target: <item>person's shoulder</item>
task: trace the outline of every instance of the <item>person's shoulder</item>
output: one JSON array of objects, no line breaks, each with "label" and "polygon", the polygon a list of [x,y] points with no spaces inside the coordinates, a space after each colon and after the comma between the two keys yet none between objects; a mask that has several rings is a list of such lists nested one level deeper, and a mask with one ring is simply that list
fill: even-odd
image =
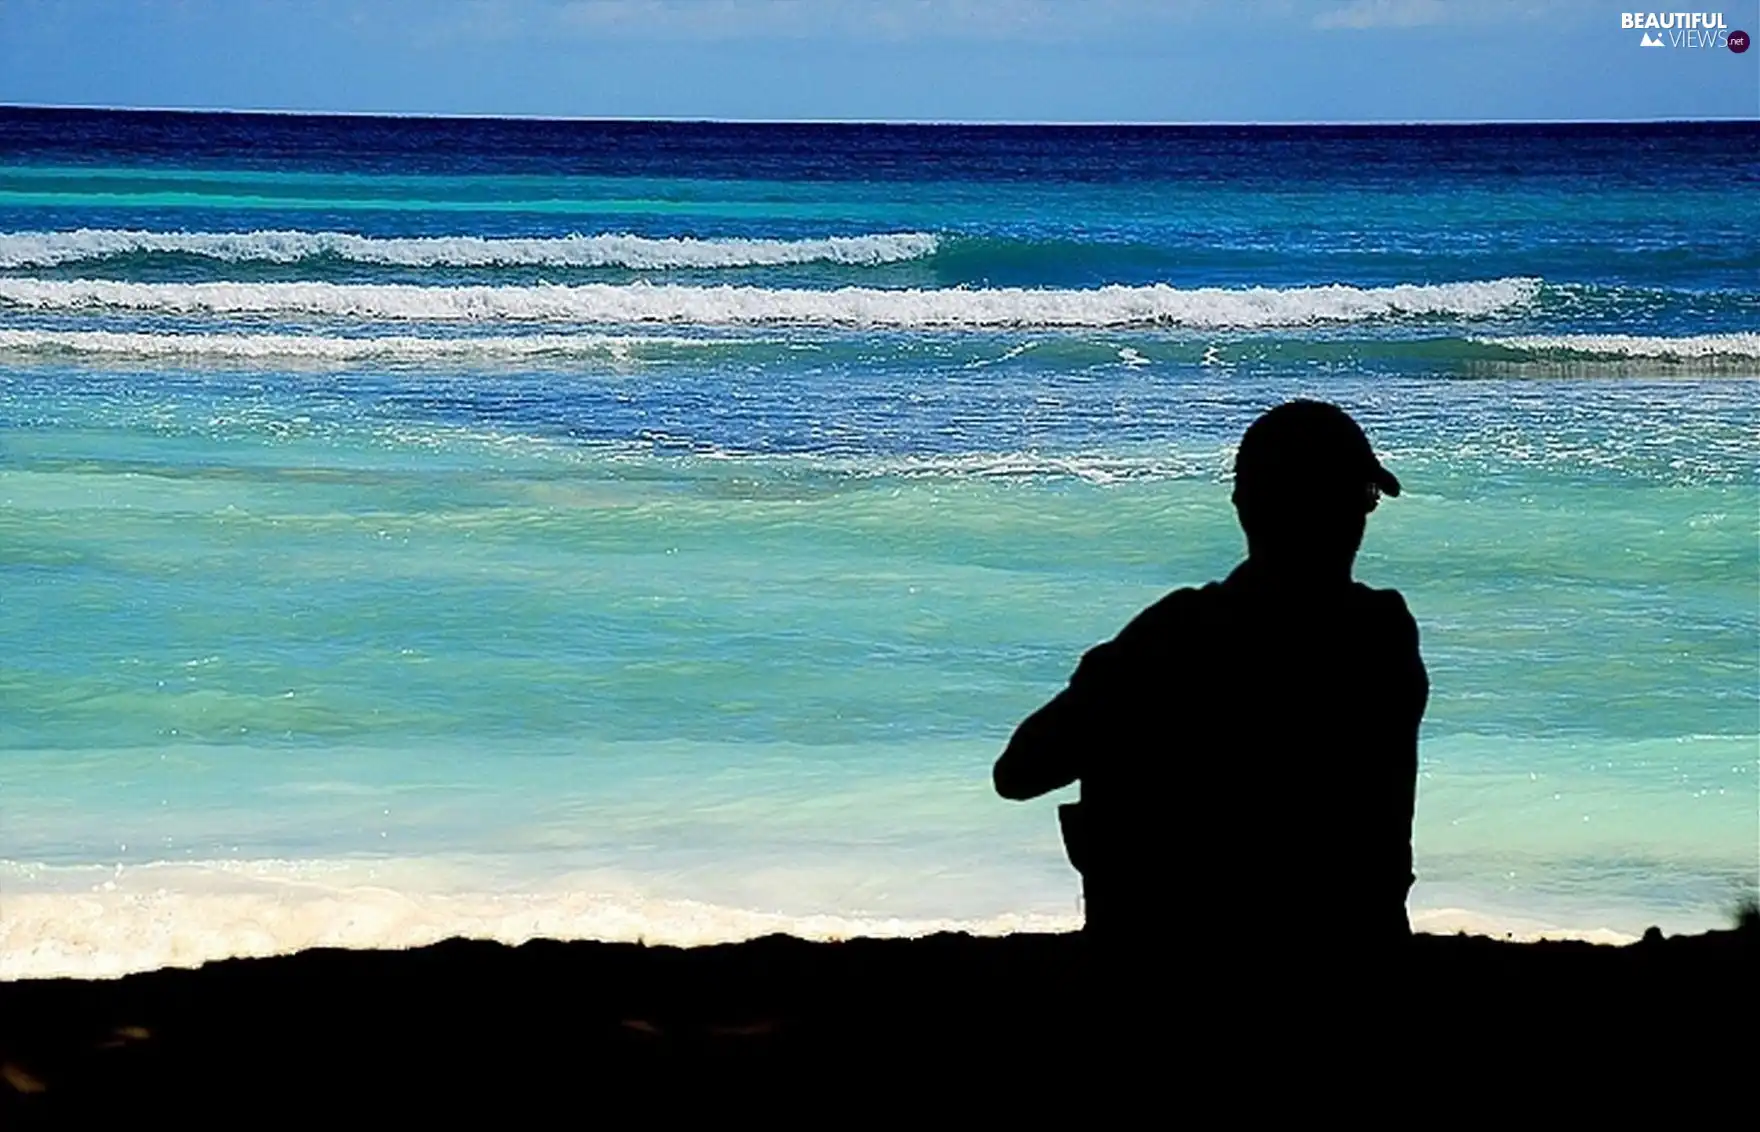
[{"label": "person's shoulder", "polygon": [[1200,617],[1213,606],[1221,591],[1218,583],[1212,582],[1200,587],[1184,587],[1171,591],[1137,615],[1119,636],[1146,636],[1174,630]]},{"label": "person's shoulder", "polygon": [[1113,638],[1089,649],[1083,656],[1075,675],[1077,683],[1107,682],[1163,664],[1169,656],[1177,654],[1183,643],[1188,643],[1198,629],[1212,584],[1202,587],[1185,587],[1169,592],[1133,617]]},{"label": "person's shoulder", "polygon": [[1415,639],[1417,635],[1417,622],[1400,590],[1389,588],[1372,588],[1361,582],[1353,582],[1353,593],[1368,617],[1402,638],[1409,636]]},{"label": "person's shoulder", "polygon": [[1139,613],[1110,641],[1101,649],[1116,656],[1138,658],[1165,657],[1213,634],[1218,624],[1217,613],[1223,591],[1216,582],[1200,586],[1184,587],[1171,591]]},{"label": "person's shoulder", "polygon": [[1352,581],[1351,587],[1358,600],[1382,612],[1393,612],[1410,614],[1403,594],[1396,588],[1374,588],[1360,581]]},{"label": "person's shoulder", "polygon": [[1420,717],[1428,698],[1429,680],[1422,657],[1422,648],[1418,625],[1402,594],[1396,589],[1375,589],[1356,583],[1359,598],[1370,611],[1361,641],[1368,654],[1381,658],[1375,663],[1391,665],[1390,676],[1396,687],[1404,688],[1416,713],[1413,719]]}]

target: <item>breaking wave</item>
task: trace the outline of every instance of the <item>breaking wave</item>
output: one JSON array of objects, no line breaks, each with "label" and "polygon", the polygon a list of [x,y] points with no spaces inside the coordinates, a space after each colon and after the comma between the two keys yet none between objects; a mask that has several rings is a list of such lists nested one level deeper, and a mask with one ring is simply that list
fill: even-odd
[{"label": "breaking wave", "polygon": [[1695,360],[1760,358],[1760,332],[1729,333],[1678,337],[1656,336],[1576,334],[1472,338],[1472,342],[1538,358],[1581,359],[1666,359]]},{"label": "breaking wave", "polygon": [[437,337],[409,336],[343,337],[306,335],[182,334],[94,331],[0,330],[0,352],[142,359],[301,360],[320,362],[385,361],[515,361],[525,359],[592,357],[620,358],[642,347],[688,348],[751,343],[753,339],[705,338],[592,334],[477,337]]},{"label": "breaking wave", "polygon": [[592,268],[617,267],[640,270],[755,267],[826,263],[861,266],[895,263],[934,255],[941,243],[938,235],[914,232],[809,239],[655,238],[616,233],[554,237],[502,237],[456,236],[382,238],[327,231],[271,230],[237,233],[83,229],[73,231],[0,233],[0,268],[48,267],[142,254],[187,255],[230,263],[258,262],[284,264],[325,257],[361,263],[410,267],[484,267],[539,266]]},{"label": "breaking wave", "polygon": [[[941,357],[968,370],[1013,365],[1041,372],[1166,366],[1261,372],[1270,368],[1352,366],[1363,372],[1388,371],[1467,376],[1532,374],[1752,376],[1760,370],[1760,334],[1724,334],[1692,338],[1581,336],[1490,338],[1455,336],[1275,336],[1276,331],[1232,336],[1147,329],[1126,339],[1113,330],[997,331],[987,334],[979,327],[962,345],[943,341]],[[158,333],[140,329],[0,329],[0,356],[74,361],[227,366],[343,366],[362,363],[403,365],[565,367],[743,359],[743,364],[787,363],[809,349],[817,365],[832,366],[870,364],[888,355],[886,346],[866,337],[850,338],[679,326],[675,331],[604,328],[557,333],[450,333],[437,328],[421,333],[253,333],[236,329]],[[912,363],[911,339],[903,339],[893,357]]]},{"label": "breaking wave", "polygon": [[172,315],[318,316],[454,322],[543,321],[614,324],[749,325],[814,325],[871,328],[1126,327],[1253,328],[1355,322],[1417,316],[1486,317],[1530,304],[1538,297],[1542,281],[1531,278],[1381,287],[1334,285],[1287,288],[1177,288],[1165,285],[1099,287],[1091,289],[964,288],[895,290],[850,287],[831,290],[637,284],[436,287],[407,284],[269,283],[212,282],[166,283],[0,278],[0,306],[39,311],[120,310]]}]

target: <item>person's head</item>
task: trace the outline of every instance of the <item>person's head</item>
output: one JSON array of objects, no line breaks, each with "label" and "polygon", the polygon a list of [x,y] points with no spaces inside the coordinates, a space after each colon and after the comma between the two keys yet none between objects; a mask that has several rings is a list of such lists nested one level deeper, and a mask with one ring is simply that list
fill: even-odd
[{"label": "person's head", "polygon": [[1248,428],[1236,453],[1233,501],[1248,542],[1249,557],[1288,575],[1324,580],[1347,577],[1363,537],[1367,515],[1374,510],[1381,495],[1398,496],[1400,482],[1380,464],[1361,428],[1342,410],[1332,404],[1297,399],[1266,412]]}]

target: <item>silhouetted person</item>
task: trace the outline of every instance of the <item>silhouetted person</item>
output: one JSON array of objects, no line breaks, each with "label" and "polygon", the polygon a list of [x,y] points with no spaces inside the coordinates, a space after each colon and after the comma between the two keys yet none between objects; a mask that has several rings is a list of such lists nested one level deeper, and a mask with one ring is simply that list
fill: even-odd
[{"label": "silhouetted person", "polygon": [[1083,876],[1087,934],[1103,943],[1214,941],[1220,957],[1238,942],[1303,941],[1294,946],[1345,944],[1354,955],[1410,936],[1405,901],[1413,878],[1411,844],[1419,725],[1429,693],[1415,623],[1398,591],[1370,589],[1350,577],[1369,513],[1400,484],[1377,460],[1364,433],[1340,408],[1312,401],[1291,401],[1264,414],[1248,428],[1236,455],[1233,500],[1248,543],[1248,557],[1223,582],[1176,590],[1140,614],[1113,639],[1086,652],[1065,690],[1022,723],[993,769],[996,789],[1008,799],[1030,799],[1079,781],[1081,801],[1060,811],[1071,859]]}]

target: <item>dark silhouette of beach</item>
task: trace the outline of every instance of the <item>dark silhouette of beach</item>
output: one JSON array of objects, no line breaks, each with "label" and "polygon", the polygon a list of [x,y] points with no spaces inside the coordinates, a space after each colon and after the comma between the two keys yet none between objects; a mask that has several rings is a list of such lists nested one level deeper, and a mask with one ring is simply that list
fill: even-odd
[{"label": "dark silhouette of beach", "polygon": [[[1210,980],[1175,936],[1158,951],[1163,975],[1240,1012],[1244,1024],[1225,1040],[1176,1008],[1094,1012],[1085,996],[1088,942],[1081,934],[814,943],[783,937],[688,950],[623,944],[535,942],[518,947],[456,940],[404,952],[326,950],[139,974],[112,981],[42,980],[0,984],[0,1126],[89,1126],[101,1117],[162,1115],[279,1123],[295,1113],[347,1122],[369,1105],[402,1115],[512,1111],[560,1102],[572,1120],[637,1105],[659,1116],[687,1105],[720,1105],[738,1092],[765,1095],[777,1111],[822,1088],[864,1085],[844,1103],[884,1103],[938,1084],[995,1103],[1091,1103],[1096,1079],[1123,1072],[1176,1106],[1245,1076],[1275,1093],[1297,1075],[1325,1074],[1340,1088],[1416,1087],[1435,1100],[1524,1090],[1597,1099],[1740,1089],[1716,1067],[1751,1053],[1760,919],[1742,928],[1617,946],[1416,935],[1400,959],[1333,969],[1358,997],[1349,1014],[1315,1018],[1284,1002],[1249,1002],[1241,984]],[[1296,933],[1261,941],[1262,974],[1304,955],[1313,939]],[[1380,1008],[1398,1012],[1398,1027],[1378,1034],[1363,1027]],[[1237,1096],[1242,1111],[1277,1099]]]}]

